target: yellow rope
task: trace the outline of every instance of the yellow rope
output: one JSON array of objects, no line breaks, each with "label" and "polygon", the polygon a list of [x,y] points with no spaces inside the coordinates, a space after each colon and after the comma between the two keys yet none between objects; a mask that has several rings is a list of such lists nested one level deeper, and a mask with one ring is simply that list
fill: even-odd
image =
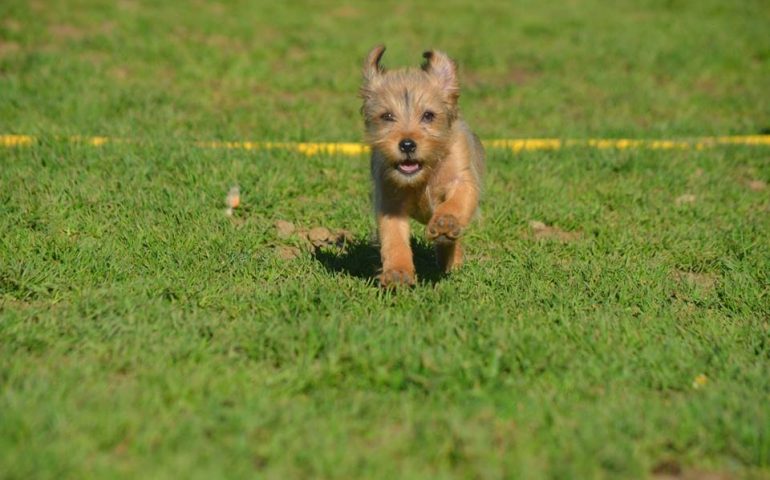
[{"label": "yellow rope", "polygon": [[[487,148],[510,150],[514,152],[526,151],[555,150],[578,147],[601,149],[631,149],[676,150],[702,149],[722,145],[770,146],[770,135],[748,135],[746,136],[721,136],[674,140],[652,139],[598,139],[566,140],[547,138],[509,139],[495,139],[482,142]],[[195,143],[198,147],[209,148],[252,150],[280,150],[295,151],[309,156],[321,154],[347,155],[354,156],[363,154],[369,151],[368,146],[359,143],[339,142],[298,142],[240,141],[234,142],[213,141]],[[15,147],[30,146],[38,142],[35,136],[6,134],[0,136],[0,147]],[[101,146],[108,143],[124,143],[128,140],[96,136],[92,137],[72,136],[64,137],[66,141],[96,146]]]}]

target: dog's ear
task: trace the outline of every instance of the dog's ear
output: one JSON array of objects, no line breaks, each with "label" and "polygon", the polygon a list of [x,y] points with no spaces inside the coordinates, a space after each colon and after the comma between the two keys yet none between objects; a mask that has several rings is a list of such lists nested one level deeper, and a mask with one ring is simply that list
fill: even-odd
[{"label": "dog's ear", "polygon": [[377,76],[384,72],[384,67],[379,63],[387,47],[381,44],[374,47],[368,54],[363,67],[363,73],[364,81],[368,83]]},{"label": "dog's ear", "polygon": [[457,67],[454,61],[449,58],[445,53],[437,50],[423,52],[425,62],[422,66],[423,70],[433,75],[438,79],[448,98],[452,103],[456,103],[460,92],[459,84],[457,78]]}]

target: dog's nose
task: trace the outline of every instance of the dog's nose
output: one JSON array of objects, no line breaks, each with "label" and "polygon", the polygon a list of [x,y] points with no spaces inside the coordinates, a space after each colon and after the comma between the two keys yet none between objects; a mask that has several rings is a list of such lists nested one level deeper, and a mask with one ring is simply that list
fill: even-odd
[{"label": "dog's nose", "polygon": [[402,139],[399,143],[399,150],[404,153],[413,153],[416,149],[416,143],[412,139],[406,138],[408,139]]}]

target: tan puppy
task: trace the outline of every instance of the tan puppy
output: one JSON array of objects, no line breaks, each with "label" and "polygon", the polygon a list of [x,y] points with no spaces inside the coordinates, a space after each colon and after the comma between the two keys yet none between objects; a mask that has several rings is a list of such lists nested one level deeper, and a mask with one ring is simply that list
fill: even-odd
[{"label": "tan puppy", "polygon": [[363,68],[364,81],[361,90],[366,129],[366,139],[372,148],[371,169],[374,185],[374,195],[383,269],[379,279],[383,287],[415,284],[415,271],[410,243],[409,216],[426,225],[427,239],[434,241],[439,265],[444,271],[449,271],[462,263],[461,235],[473,217],[478,205],[484,168],[484,150],[479,140],[460,117],[458,106],[459,88],[455,63],[445,54],[438,51],[424,52],[425,63],[420,70],[415,68],[387,71],[379,64],[386,47],[379,45],[369,53]]}]

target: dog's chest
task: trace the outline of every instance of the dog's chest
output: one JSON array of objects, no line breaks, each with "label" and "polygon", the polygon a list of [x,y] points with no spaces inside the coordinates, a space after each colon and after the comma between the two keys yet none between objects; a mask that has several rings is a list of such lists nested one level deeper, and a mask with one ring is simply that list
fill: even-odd
[{"label": "dog's chest", "polygon": [[410,206],[409,215],[420,223],[425,224],[429,221],[432,216],[435,203],[430,197],[428,188],[417,199],[416,197]]},{"label": "dog's chest", "polygon": [[436,207],[446,199],[447,192],[445,185],[435,184],[428,184],[419,196],[415,196],[410,203],[409,214],[414,219],[423,224],[427,224],[432,217]]}]

